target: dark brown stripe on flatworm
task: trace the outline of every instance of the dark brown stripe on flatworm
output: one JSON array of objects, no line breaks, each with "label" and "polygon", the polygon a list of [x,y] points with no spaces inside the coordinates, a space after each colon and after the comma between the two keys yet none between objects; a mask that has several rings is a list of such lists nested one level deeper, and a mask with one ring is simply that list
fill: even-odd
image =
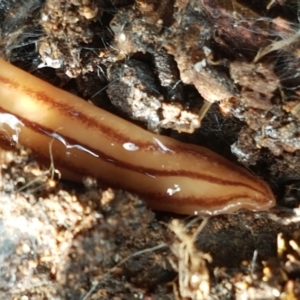
[{"label": "dark brown stripe on flatworm", "polygon": [[[201,205],[203,208],[208,207],[206,208],[217,206],[225,207],[230,203],[234,203],[237,199],[246,198],[250,198],[246,195],[242,194],[232,194],[227,197],[200,197],[190,196],[182,197],[175,195],[171,196],[164,193],[144,193],[140,191],[138,192],[134,191],[139,195],[144,197],[147,199],[151,199],[151,202],[156,203],[160,205],[164,202],[163,204],[170,203],[176,198],[176,206],[199,206],[199,200],[201,200]],[[266,198],[260,197],[262,198],[255,198],[255,201],[251,201],[258,205],[266,202]],[[241,206],[246,206],[242,204]]]},{"label": "dark brown stripe on flatworm", "polygon": [[[19,90],[39,102],[51,108],[58,110],[60,114],[66,116],[84,124],[87,127],[96,129],[100,134],[108,139],[120,144],[128,141],[128,136],[127,136],[96,120],[77,111],[72,108],[72,103],[69,105],[57,102],[45,92],[32,89],[18,83],[4,76],[0,76],[0,82],[13,88]],[[179,153],[184,153],[184,155],[192,157],[195,159],[200,159],[204,158],[211,159],[214,163],[227,168],[232,168],[232,164],[225,159],[213,156],[212,156],[204,150],[198,149],[196,151],[187,147],[189,146],[179,145],[168,145],[167,143],[166,147],[171,148],[172,151]],[[131,142],[138,146],[141,151],[148,152],[152,152],[151,147],[153,147],[153,143],[145,142],[138,140],[134,140],[131,138],[130,142]],[[237,168],[234,172],[252,181],[255,180],[252,175],[243,169]],[[211,176],[212,181],[222,184],[223,181],[218,181]],[[239,184],[260,192],[259,190],[254,189],[249,185],[245,185],[238,183]],[[264,185],[257,180],[256,181],[265,191]],[[182,170],[179,175],[192,176],[187,173],[183,174]],[[129,168],[128,166],[124,166],[125,168]],[[226,184],[226,179],[223,184]],[[117,117],[112,115],[113,117]]]},{"label": "dark brown stripe on flatworm", "polygon": [[[177,195],[171,196],[166,193],[162,193],[147,191],[142,191],[137,188],[129,188],[125,187],[126,191],[138,194],[142,199],[147,199],[154,207],[157,202],[161,207],[162,201],[165,204],[174,204],[171,202],[175,201],[174,206],[182,207],[183,206],[199,206],[203,207],[202,209],[211,210],[208,208],[217,207],[226,207],[229,203],[234,201],[239,198],[248,198],[247,195],[241,194],[233,194],[228,197],[209,197],[189,196],[181,197]],[[64,169],[73,171],[77,174],[88,175],[85,170],[76,166],[72,162],[67,162],[59,157],[57,157],[56,160],[57,165],[63,166]],[[104,185],[111,186],[115,188],[124,189],[124,185],[123,186],[115,182],[109,181],[108,183],[104,178],[99,178]],[[40,149],[36,148],[33,150],[39,154],[41,160],[45,161],[50,160]],[[258,205],[266,202],[264,197],[256,198],[254,203]],[[200,205],[199,205],[199,201],[201,201]],[[201,208],[199,210],[201,213]]]},{"label": "dark brown stripe on flatworm", "polygon": [[[109,160],[113,160],[115,165],[121,168],[135,172],[144,174],[148,173],[154,176],[178,176],[201,180],[216,184],[227,186],[242,186],[254,191],[261,193],[265,193],[266,191],[262,185],[263,192],[261,190],[254,188],[250,185],[236,181],[230,181],[211,176],[198,173],[192,171],[182,170],[159,170],[151,168],[147,168],[136,165],[117,159],[114,157],[110,156],[103,152],[92,148],[83,144],[79,144],[88,150],[98,155],[100,160],[101,159],[106,162],[109,162]],[[14,114],[26,127],[39,134],[45,135],[45,132],[54,133],[51,129],[36,123],[31,122],[26,119]],[[75,174],[80,174],[87,175],[86,172],[73,165],[67,165]],[[72,138],[70,138],[60,134],[60,135],[69,145],[75,145],[79,143]],[[60,160],[60,165],[65,168],[66,161]],[[0,106],[0,111],[9,113],[11,112],[7,111]],[[49,134],[49,140],[51,137]]]},{"label": "dark brown stripe on flatworm", "polygon": [[[70,105],[60,103],[56,101],[46,93],[42,91],[37,91],[33,89],[29,88],[3,76],[0,76],[0,82],[22,92],[26,94],[31,98],[45,105],[58,111],[60,114],[72,119],[76,119],[76,121],[82,123],[87,127],[96,129],[103,136],[105,136],[109,139],[121,144],[128,140],[127,136],[117,131],[112,129],[104,124],[90,117],[83,114],[79,111],[75,111],[70,102]],[[137,142],[131,141],[138,144],[139,148],[147,148],[153,145],[150,143],[142,143],[141,141]],[[98,110],[99,108],[94,107]]]}]

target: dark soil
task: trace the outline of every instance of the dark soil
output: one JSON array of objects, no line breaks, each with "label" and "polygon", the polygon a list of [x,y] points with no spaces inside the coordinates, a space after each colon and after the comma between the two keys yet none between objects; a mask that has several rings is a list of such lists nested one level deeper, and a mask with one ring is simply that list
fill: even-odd
[{"label": "dark soil", "polygon": [[[25,4],[9,0],[0,0],[0,54],[6,60],[47,81],[154,132],[168,135],[181,140],[205,146],[246,167],[269,183],[276,195],[278,206],[266,212],[256,213],[245,211],[204,219],[150,211],[138,196],[108,187],[99,187],[92,178],[87,178],[82,185],[55,179],[47,166],[40,166],[28,149],[19,148],[13,151],[1,150],[0,245],[0,299],[7,299],[220,299],[300,299],[300,212],[299,208],[300,150],[300,71],[299,8],[297,1],[187,0],[127,0],[28,0]],[[208,113],[199,116],[203,103],[212,103]]]}]

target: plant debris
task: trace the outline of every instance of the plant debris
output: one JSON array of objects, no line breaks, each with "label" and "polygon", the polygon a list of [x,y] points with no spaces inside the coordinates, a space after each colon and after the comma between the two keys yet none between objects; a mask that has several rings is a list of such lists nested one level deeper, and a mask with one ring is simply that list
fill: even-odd
[{"label": "plant debris", "polygon": [[205,228],[196,221],[173,220],[175,215],[151,212],[137,196],[105,186],[98,186],[92,178],[86,178],[81,186],[60,180],[53,161],[49,169],[40,166],[26,149],[20,148],[12,152],[1,150],[0,244],[1,264],[0,296],[4,299],[198,299],[299,299],[300,223],[299,199],[300,159],[300,114],[299,1],[271,0],[258,1],[230,0],[168,0],[162,1],[134,0],[31,0],[21,5],[13,0],[0,2],[0,53],[6,60],[64,89],[77,94],[108,110],[139,123],[150,130],[209,147],[232,160],[237,160],[270,184],[278,199],[278,207],[266,212],[257,213],[241,211],[234,214],[208,218]]}]

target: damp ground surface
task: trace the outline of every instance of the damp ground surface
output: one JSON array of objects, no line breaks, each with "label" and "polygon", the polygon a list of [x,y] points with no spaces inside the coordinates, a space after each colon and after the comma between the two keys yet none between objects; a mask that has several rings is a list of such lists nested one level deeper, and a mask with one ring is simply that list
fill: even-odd
[{"label": "damp ground surface", "polygon": [[[141,126],[148,130],[207,147],[247,168],[270,184],[277,199],[278,206],[266,212],[240,211],[234,214],[217,216],[206,219],[150,211],[140,197],[111,187],[98,185],[93,178],[84,178],[82,185],[59,180],[59,175],[51,165],[40,166],[35,160],[34,154],[20,146],[13,151],[1,150],[0,245],[0,299],[269,299],[300,299],[300,212],[299,208],[300,148],[300,108],[299,9],[297,1],[211,1],[181,0],[149,1],[145,0],[127,1],[43,1],[31,0],[22,6],[16,1],[0,1],[0,52],[4,59],[45,80]],[[204,102],[212,104],[206,114],[201,113]]]}]

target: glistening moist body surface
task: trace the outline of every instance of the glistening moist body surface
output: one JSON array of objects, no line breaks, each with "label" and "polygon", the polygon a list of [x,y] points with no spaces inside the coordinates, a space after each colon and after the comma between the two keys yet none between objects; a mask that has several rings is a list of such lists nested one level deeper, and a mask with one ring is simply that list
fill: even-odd
[{"label": "glistening moist body surface", "polygon": [[[1,139],[12,143],[19,142],[37,154],[40,160],[49,161],[49,153],[50,145],[55,166],[67,178],[81,181],[83,176],[92,176],[105,183],[137,193],[146,200],[149,206],[156,209],[186,214],[207,214],[211,215],[232,212],[242,208],[254,210],[264,210],[274,205],[274,197],[267,184],[248,172],[207,149],[196,145],[182,143],[168,137],[152,134],[131,123],[102,110],[71,94],[57,88],[1,60],[0,67],[4,75],[0,75],[0,114],[10,115],[17,120],[18,130],[3,124]],[[17,141],[12,137],[18,135]]]}]

